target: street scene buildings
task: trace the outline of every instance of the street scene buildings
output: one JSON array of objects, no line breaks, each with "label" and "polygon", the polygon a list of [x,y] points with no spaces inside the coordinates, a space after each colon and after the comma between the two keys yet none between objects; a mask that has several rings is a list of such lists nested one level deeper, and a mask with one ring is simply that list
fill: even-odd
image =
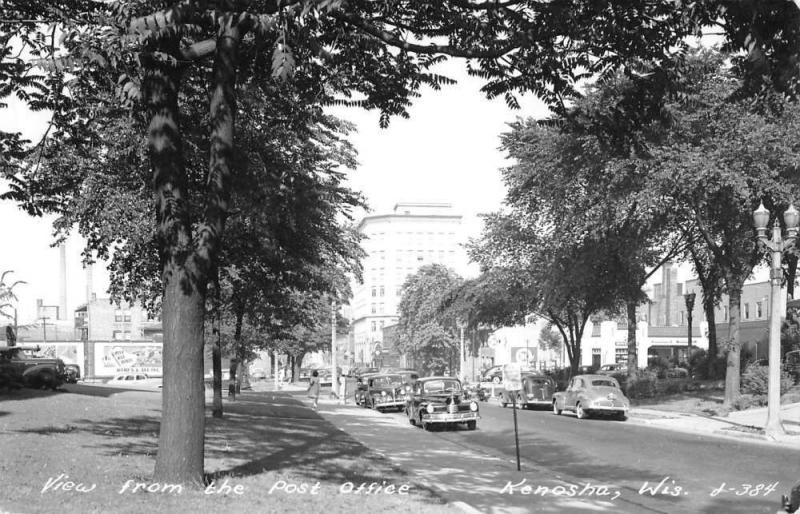
[{"label": "street scene buildings", "polygon": [[797,291],[800,220],[800,0],[671,2],[586,0],[464,0],[365,2],[333,0],[4,0],[0,12],[0,513],[102,512],[141,513],[631,513],[769,514],[800,511],[800,298]]}]

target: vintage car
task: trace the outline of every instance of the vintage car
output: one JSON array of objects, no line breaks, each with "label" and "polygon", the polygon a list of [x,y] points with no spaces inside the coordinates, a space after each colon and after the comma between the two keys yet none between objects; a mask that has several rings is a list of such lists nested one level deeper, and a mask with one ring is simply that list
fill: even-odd
[{"label": "vintage car", "polygon": [[597,372],[597,374],[604,375],[624,374],[628,372],[627,364],[621,363],[617,363],[613,364],[608,364],[601,366]]},{"label": "vintage car", "polygon": [[502,382],[503,374],[503,366],[493,366],[483,371],[481,375],[480,382],[492,382],[498,384]]},{"label": "vintage car", "polygon": [[49,358],[37,356],[40,350],[39,346],[0,346],[0,362],[2,362],[0,382],[4,387],[17,388],[22,385],[33,388],[45,388],[56,390],[66,381],[65,363],[60,358]]},{"label": "vintage car", "polygon": [[356,405],[360,405],[365,406],[368,378],[375,375],[379,373],[365,373],[359,374],[356,378],[356,385],[354,393],[354,400]]},{"label": "vintage car", "polygon": [[406,404],[407,398],[410,392],[410,387],[406,385],[404,377],[399,374],[376,374],[365,378],[366,388],[364,392],[364,399],[363,406],[379,411],[392,410],[400,411],[404,409]]},{"label": "vintage car", "polygon": [[523,372],[521,377],[522,379],[522,390],[513,392],[515,398],[510,397],[512,393],[504,390],[500,400],[501,407],[505,407],[510,404],[516,404],[517,408],[531,408],[535,406],[543,406],[548,407],[551,405],[553,396],[556,390],[556,382],[551,378],[542,374],[533,372]]},{"label": "vintage car", "polygon": [[418,379],[412,388],[412,394],[407,402],[405,410],[411,424],[418,425],[427,430],[434,425],[450,425],[464,423],[469,430],[474,430],[480,417],[478,411],[479,407],[476,401],[468,399],[459,379],[448,377],[427,377]]},{"label": "vintage car", "polygon": [[552,405],[554,414],[560,414],[565,410],[574,411],[579,419],[585,419],[591,415],[598,414],[613,416],[620,420],[625,420],[630,406],[630,402],[621,390],[618,382],[612,377],[594,374],[595,375],[577,375],[571,379],[565,391],[554,393],[552,401]]}]

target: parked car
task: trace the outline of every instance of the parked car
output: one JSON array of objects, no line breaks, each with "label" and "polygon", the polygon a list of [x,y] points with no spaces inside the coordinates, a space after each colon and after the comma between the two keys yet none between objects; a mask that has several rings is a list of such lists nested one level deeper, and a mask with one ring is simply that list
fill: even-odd
[{"label": "parked car", "polygon": [[356,387],[354,393],[354,400],[356,405],[365,405],[368,378],[378,373],[365,373],[360,375],[356,379]]},{"label": "parked car", "polygon": [[473,384],[464,384],[464,388],[467,395],[467,398],[478,401],[487,401],[487,392],[480,383],[475,383]]},{"label": "parked car", "polygon": [[496,384],[501,384],[503,377],[503,366],[493,366],[483,371],[481,375],[481,382],[492,382]]},{"label": "parked car", "polygon": [[161,388],[162,386],[162,379],[160,378],[151,377],[144,373],[138,373],[132,372],[128,373],[119,373],[105,383],[109,386],[125,386]]},{"label": "parked car", "polygon": [[627,364],[621,363],[616,363],[614,364],[608,364],[601,366],[597,372],[597,374],[606,375],[612,375],[620,373],[627,373]]},{"label": "parked car", "polygon": [[269,376],[267,372],[265,370],[261,369],[257,369],[250,372],[250,379],[255,380],[266,380]]},{"label": "parked car", "polygon": [[77,383],[81,376],[80,371],[80,367],[76,364],[65,364],[65,382],[70,383]]},{"label": "parked car", "polygon": [[592,415],[608,415],[613,416],[620,420],[625,420],[631,403],[621,390],[616,379],[608,376],[595,374],[593,375],[577,375],[571,379],[565,391],[554,393],[552,400],[553,413],[559,415],[565,410],[574,411],[579,419],[584,419]]},{"label": "parked car", "polygon": [[675,368],[670,368],[666,370],[666,378],[686,378],[690,375],[687,369],[680,367],[673,367]]},{"label": "parked car", "polygon": [[395,410],[399,411],[404,410],[410,391],[406,389],[406,385],[403,376],[399,374],[376,374],[366,378],[366,389],[364,393],[364,399],[363,406],[380,411],[391,410]]},{"label": "parked car", "polygon": [[0,379],[7,387],[15,387],[19,385],[34,388],[48,388],[54,390],[58,389],[66,380],[66,367],[62,359],[54,358],[39,357],[35,354],[41,349],[37,346],[0,346],[0,359],[3,363],[3,373],[6,378]]},{"label": "parked car", "polygon": [[426,377],[418,380],[414,385],[411,396],[406,405],[406,413],[412,425],[418,425],[427,430],[433,425],[451,425],[464,423],[469,430],[474,430],[480,417],[478,402],[467,398],[459,380],[455,378],[445,377]]},{"label": "parked car", "polygon": [[511,392],[507,391],[503,391],[500,401],[502,407],[515,403],[518,408],[531,408],[535,406],[551,406],[553,395],[556,391],[556,384],[553,379],[540,373],[532,372],[526,372],[522,374],[522,388],[519,392],[514,392],[515,398],[511,397]]}]

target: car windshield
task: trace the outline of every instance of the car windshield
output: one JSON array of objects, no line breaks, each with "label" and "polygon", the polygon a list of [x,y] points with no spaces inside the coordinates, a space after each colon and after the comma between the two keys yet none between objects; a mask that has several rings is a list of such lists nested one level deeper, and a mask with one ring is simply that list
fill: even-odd
[{"label": "car windshield", "polygon": [[457,392],[461,391],[460,383],[456,380],[433,380],[425,382],[424,386],[424,390],[426,393]]},{"label": "car windshield", "polygon": [[371,381],[371,386],[376,388],[398,386],[402,384],[402,378],[398,375],[391,375],[387,376],[374,377]]},{"label": "car windshield", "polygon": [[611,387],[618,388],[617,384],[613,381],[609,380],[592,380],[591,384],[593,385],[591,386],[604,387]]}]

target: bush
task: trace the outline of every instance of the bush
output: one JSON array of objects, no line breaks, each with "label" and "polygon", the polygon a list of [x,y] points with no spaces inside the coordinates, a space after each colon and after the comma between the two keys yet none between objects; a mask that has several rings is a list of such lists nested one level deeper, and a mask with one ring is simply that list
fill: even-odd
[{"label": "bush", "polygon": [[[758,396],[766,396],[768,393],[769,367],[754,363],[747,365],[741,379],[741,389],[743,393]],[[780,389],[781,395],[785,394],[793,385],[793,378],[785,370],[781,370],[781,382]]]},{"label": "bush", "polygon": [[752,407],[760,407],[766,404],[766,395],[743,394],[736,399],[733,403],[732,407],[736,410],[745,410]]},{"label": "bush", "polygon": [[636,375],[626,380],[625,388],[626,394],[630,399],[651,398],[655,396],[656,392],[656,373],[648,371],[638,371]]}]

